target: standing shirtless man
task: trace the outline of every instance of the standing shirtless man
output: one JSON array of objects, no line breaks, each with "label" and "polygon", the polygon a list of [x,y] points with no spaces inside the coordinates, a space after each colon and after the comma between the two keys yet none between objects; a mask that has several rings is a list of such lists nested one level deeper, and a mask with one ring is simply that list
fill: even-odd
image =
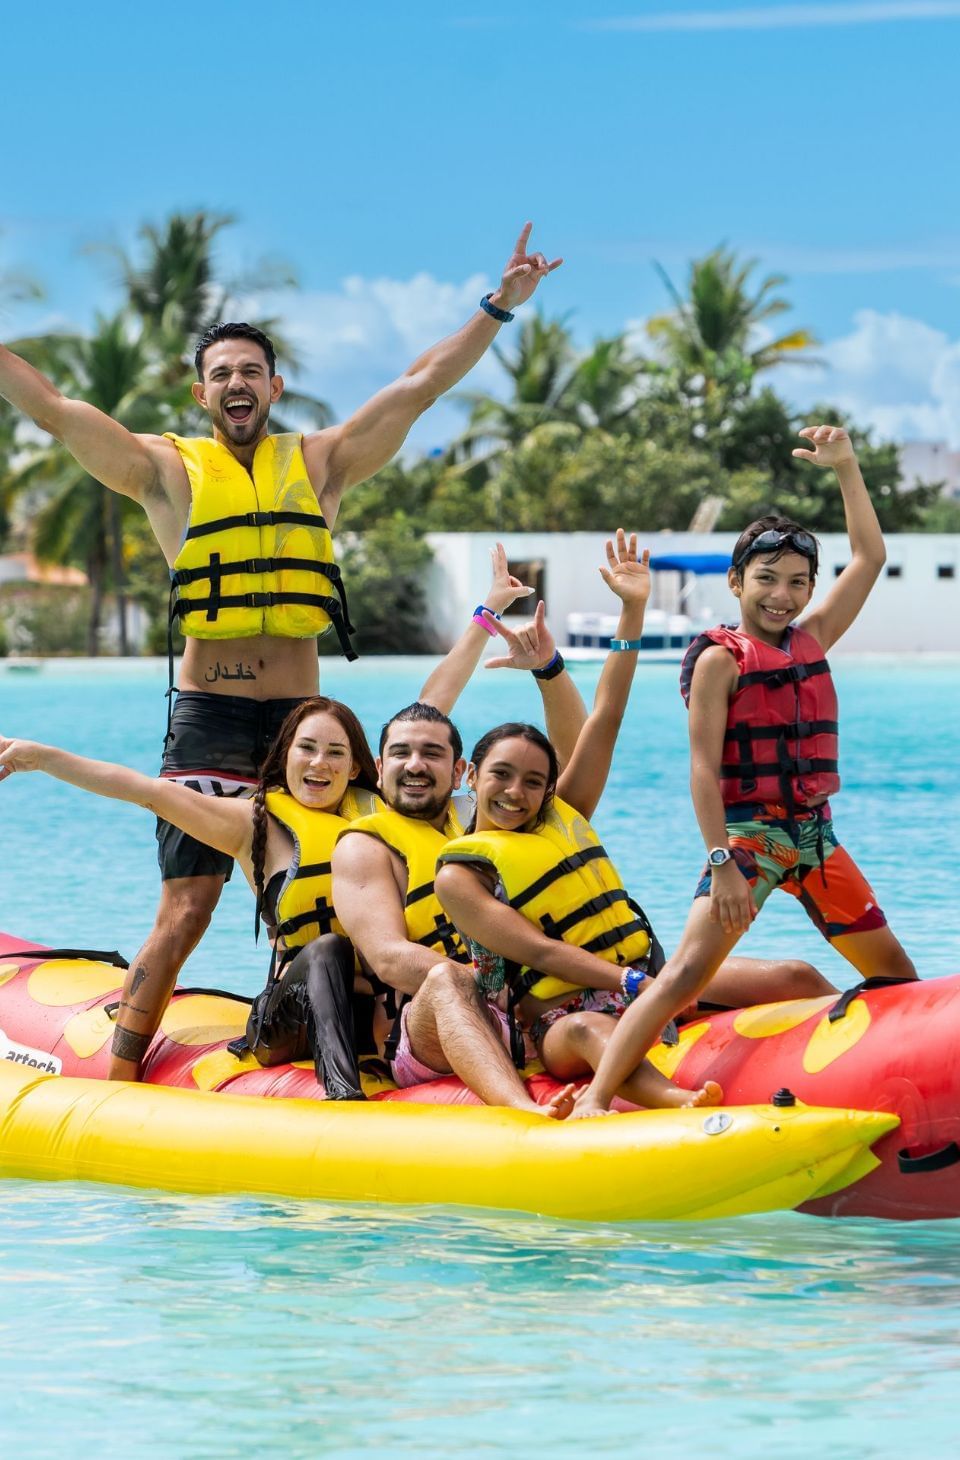
[{"label": "standing shirtless man", "polygon": [[[301,438],[268,436],[269,412],[284,390],[270,340],[249,325],[221,324],[207,331],[197,346],[194,397],[211,418],[213,441],[135,434],[84,401],[66,399],[41,373],[0,345],[0,395],[62,443],[90,476],[142,505],[173,575],[186,646],[161,771],[214,794],[237,794],[255,783],[258,766],[292,703],[319,690],[315,635],[330,622],[344,636],[329,536],[344,491],[370,477],[395,456],[416,419],[478,362],[516,306],[529,299],[542,279],[562,262],[527,252],[531,224],[523,227],[500,283],[461,330],[432,347],[344,423]],[[110,1079],[139,1079],[141,1063],[173,991],[179,970],[204,934],[233,861],[160,822],[157,833],[163,885],[156,923],[127,974],[112,1047]]]}]

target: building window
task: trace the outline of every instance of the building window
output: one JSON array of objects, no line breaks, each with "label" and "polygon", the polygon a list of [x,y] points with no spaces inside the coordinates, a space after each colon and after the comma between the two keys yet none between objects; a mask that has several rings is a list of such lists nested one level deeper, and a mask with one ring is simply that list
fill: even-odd
[{"label": "building window", "polygon": [[516,600],[504,613],[509,617],[533,617],[536,611],[537,603],[542,600],[546,603],[546,584],[545,564],[544,560],[517,560],[508,562],[508,571],[523,584],[534,588],[533,594]]},{"label": "building window", "polygon": [[903,575],[902,565],[898,564],[888,564],[886,570],[886,576],[889,578],[901,578]]},{"label": "building window", "polygon": [[954,579],[956,575],[955,564],[940,564],[937,568],[937,579]]}]

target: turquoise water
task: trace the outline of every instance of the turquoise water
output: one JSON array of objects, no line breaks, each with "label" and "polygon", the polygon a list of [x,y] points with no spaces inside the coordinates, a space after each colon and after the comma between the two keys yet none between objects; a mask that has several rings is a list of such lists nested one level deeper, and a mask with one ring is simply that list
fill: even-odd
[{"label": "turquoise water", "polygon": [[[102,1188],[0,1184],[0,1454],[125,1456],[344,1455],[579,1453],[733,1457],[830,1455],[835,1460],[954,1455],[960,1253],[956,1224],[827,1223],[790,1214],[687,1227],[587,1228],[442,1210],[419,1212],[241,1200],[209,1201]],[[893,925],[926,977],[960,969],[960,928],[952,894],[960,848],[960,674],[955,664],[839,661],[845,792],[836,800],[838,834],[868,872]],[[134,950],[150,923],[157,886],[152,826],[143,812],[92,798],[36,775],[0,785],[0,926],[29,939]],[[685,726],[673,668],[642,668],[599,822],[606,843],[669,947],[681,929],[701,854],[686,791]],[[155,770],[162,727],[162,672],[150,663],[129,668],[49,665],[37,676],[0,674],[0,729]],[[250,895],[233,884],[185,977],[253,992],[263,971],[263,954],[252,950]],[[398,660],[326,668],[324,690],[350,700],[372,734],[386,711],[415,697],[425,666]],[[842,983],[851,981],[791,898],[770,901],[743,950],[805,955]],[[538,694],[526,677],[488,673],[467,689],[458,718],[467,742],[496,719],[536,713]],[[589,695],[597,670],[585,666],[577,675]]]}]

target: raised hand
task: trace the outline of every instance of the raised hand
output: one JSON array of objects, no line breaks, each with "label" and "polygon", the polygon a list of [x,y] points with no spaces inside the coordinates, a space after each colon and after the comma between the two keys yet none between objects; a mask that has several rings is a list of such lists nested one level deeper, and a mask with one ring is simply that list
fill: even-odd
[{"label": "raised hand", "polygon": [[506,655],[488,659],[484,667],[488,669],[501,667],[524,670],[532,670],[542,668],[552,660],[556,652],[556,644],[545,620],[545,608],[542,600],[537,606],[535,617],[516,632],[490,616],[485,614],[488,624],[504,639],[508,651]]},{"label": "raised hand", "polygon": [[528,221],[523,227],[504,269],[499,289],[492,296],[492,302],[501,308],[512,310],[530,298],[543,278],[558,268],[564,262],[560,257],[549,263],[542,252],[527,254],[527,248],[533,225]]},{"label": "raised hand", "polygon": [[854,449],[847,431],[841,427],[825,425],[809,426],[802,429],[798,434],[810,441],[815,449],[797,448],[792,451],[792,456],[810,461],[824,467],[835,467],[856,459]]},{"label": "raised hand", "polygon": [[0,782],[16,771],[31,771],[40,769],[42,746],[31,741],[8,739],[0,736]]},{"label": "raised hand", "polygon": [[501,613],[518,599],[528,597],[535,591],[533,587],[524,585],[514,576],[509,573],[506,551],[501,543],[497,542],[490,552],[492,572],[493,576],[491,586],[484,598],[483,603],[495,613]]},{"label": "raised hand", "polygon": [[601,566],[599,571],[608,587],[625,603],[645,605],[650,595],[651,583],[649,567],[650,550],[644,549],[639,561],[637,555],[637,534],[630,534],[629,543],[623,529],[618,529],[616,535],[616,548],[610,539],[606,544],[607,566]]}]

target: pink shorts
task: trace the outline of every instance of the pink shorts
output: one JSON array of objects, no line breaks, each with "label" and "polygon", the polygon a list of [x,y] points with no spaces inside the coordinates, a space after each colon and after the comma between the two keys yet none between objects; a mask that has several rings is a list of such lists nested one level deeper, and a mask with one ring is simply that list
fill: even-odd
[{"label": "pink shorts", "polygon": [[[407,1028],[407,1019],[411,1005],[408,1001],[401,1010],[401,1031],[396,1054],[391,1066],[393,1079],[401,1089],[446,1077],[451,1071],[435,1071],[416,1058],[411,1049]],[[488,1001],[485,1006],[490,1022],[499,1034],[506,1049],[510,1052],[510,1030],[507,1015],[494,1004]]]}]

